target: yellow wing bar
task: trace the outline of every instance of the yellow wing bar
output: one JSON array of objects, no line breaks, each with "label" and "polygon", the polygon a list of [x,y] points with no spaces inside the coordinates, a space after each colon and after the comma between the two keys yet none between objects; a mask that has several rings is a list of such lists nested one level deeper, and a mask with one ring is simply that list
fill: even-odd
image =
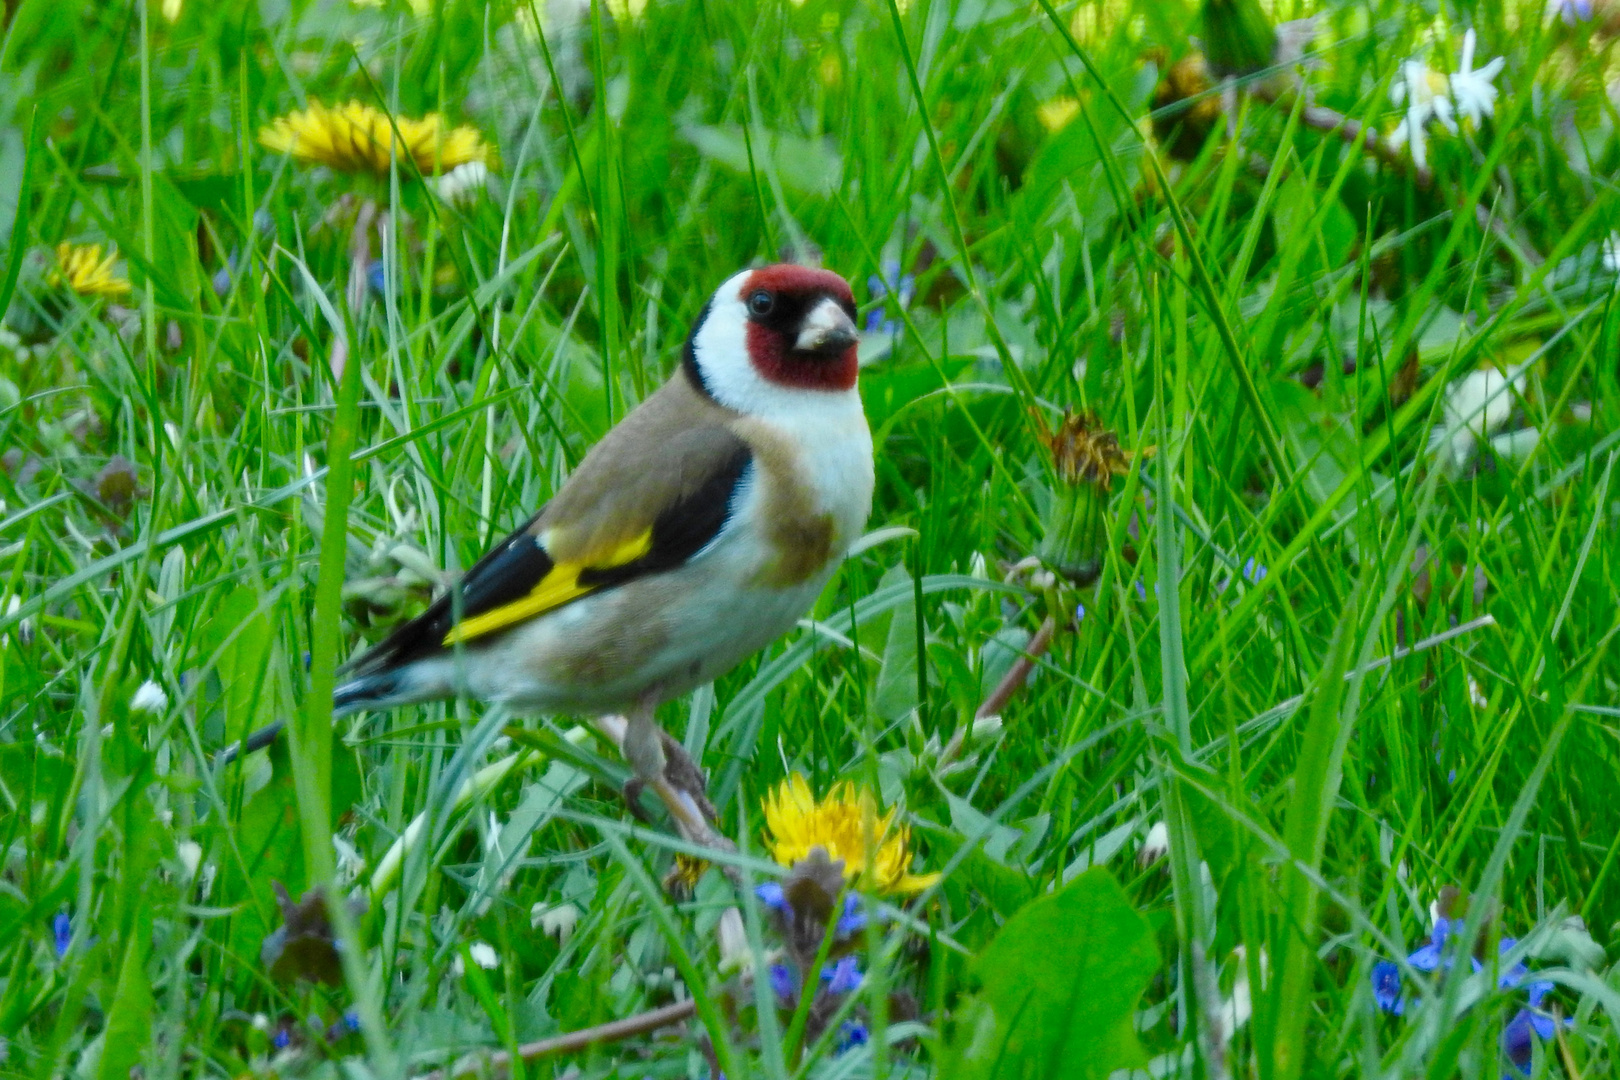
[{"label": "yellow wing bar", "polygon": [[443,639],[443,646],[449,646],[489,634],[537,616],[593,591],[600,586],[579,583],[580,575],[589,570],[602,570],[622,566],[646,555],[652,547],[652,531],[648,529],[633,538],[623,541],[601,558],[557,563],[525,596],[461,622],[450,629]]}]

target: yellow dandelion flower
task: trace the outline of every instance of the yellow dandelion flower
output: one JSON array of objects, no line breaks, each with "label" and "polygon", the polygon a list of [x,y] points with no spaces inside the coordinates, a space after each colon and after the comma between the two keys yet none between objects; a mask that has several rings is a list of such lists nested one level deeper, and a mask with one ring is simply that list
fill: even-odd
[{"label": "yellow dandelion flower", "polygon": [[498,157],[476,129],[464,126],[450,127],[437,112],[418,119],[390,116],[386,113],[356,100],[332,109],[313,99],[306,110],[292,112],[261,129],[258,142],[269,150],[290,154],[302,163],[325,165],[337,171],[387,176],[392,156],[411,161],[419,172],[433,176],[474,161],[498,169]]},{"label": "yellow dandelion flower", "polygon": [[878,892],[914,893],[937,882],[939,874],[914,875],[910,873],[909,829],[896,823],[894,808],[880,816],[871,794],[847,782],[834,786],[825,799],[818,803],[803,776],[795,772],[764,799],[763,809],[769,834],[767,845],[775,862],[788,867],[808,856],[817,847],[824,849],[831,860],[843,860],[846,880],[864,883]]},{"label": "yellow dandelion flower", "polygon": [[89,298],[103,297],[110,298],[125,296],[131,292],[130,281],[113,273],[117,255],[115,247],[104,256],[100,244],[74,245],[64,242],[56,247],[56,266],[50,270],[46,281],[53,288],[67,288],[81,296]]}]

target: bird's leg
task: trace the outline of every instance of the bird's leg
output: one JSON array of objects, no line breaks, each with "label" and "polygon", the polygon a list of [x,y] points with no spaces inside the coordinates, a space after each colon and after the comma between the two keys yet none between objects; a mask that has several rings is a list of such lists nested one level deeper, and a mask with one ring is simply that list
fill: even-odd
[{"label": "bird's leg", "polygon": [[656,724],[654,717],[656,698],[650,695],[636,703],[623,719],[622,734],[615,730],[619,726],[610,722],[618,718],[605,718],[598,725],[617,736],[623,755],[635,774],[627,790],[627,796],[637,795],[643,787],[652,789],[669,810],[682,837],[693,844],[730,851],[733,846],[713,829],[710,823],[715,811],[704,794],[704,777],[685,750]]},{"label": "bird's leg", "polygon": [[706,792],[707,779],[706,775],[687,752],[682,744],[662,728],[658,728],[665,759],[664,775],[677,789],[690,796],[708,822],[717,822],[717,811],[707,797]]}]

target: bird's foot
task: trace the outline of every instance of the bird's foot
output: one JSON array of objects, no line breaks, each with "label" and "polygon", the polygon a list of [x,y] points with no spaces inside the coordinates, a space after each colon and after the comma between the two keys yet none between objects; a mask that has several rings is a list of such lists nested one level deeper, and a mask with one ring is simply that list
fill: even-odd
[{"label": "bird's foot", "polygon": [[636,819],[642,824],[649,825],[653,823],[639,800],[646,787],[646,783],[640,777],[632,776],[623,786],[622,793],[629,810]]},{"label": "bird's foot", "polygon": [[718,815],[705,793],[706,777],[681,744],[655,725],[650,708],[638,708],[625,718],[622,729],[610,717],[598,722],[600,728],[618,735],[622,753],[636,774],[624,789],[632,811],[639,819],[642,815],[637,800],[644,789],[651,788],[667,808],[681,837],[689,843],[721,852],[735,852],[736,846],[712,827]]}]

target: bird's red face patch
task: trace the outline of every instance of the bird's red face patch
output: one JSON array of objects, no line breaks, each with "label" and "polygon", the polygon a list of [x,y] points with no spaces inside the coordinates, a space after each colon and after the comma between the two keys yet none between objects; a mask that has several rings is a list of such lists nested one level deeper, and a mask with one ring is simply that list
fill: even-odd
[{"label": "bird's red face patch", "polygon": [[[782,263],[754,271],[745,281],[738,296],[748,313],[746,340],[751,364],[761,377],[775,384],[800,389],[839,391],[855,386],[858,362],[854,322],[856,314],[850,287],[844,279],[832,271]],[[814,338],[831,313],[824,302],[831,301],[847,320],[825,329],[825,342],[813,348],[801,348],[801,342],[808,336]]]}]

